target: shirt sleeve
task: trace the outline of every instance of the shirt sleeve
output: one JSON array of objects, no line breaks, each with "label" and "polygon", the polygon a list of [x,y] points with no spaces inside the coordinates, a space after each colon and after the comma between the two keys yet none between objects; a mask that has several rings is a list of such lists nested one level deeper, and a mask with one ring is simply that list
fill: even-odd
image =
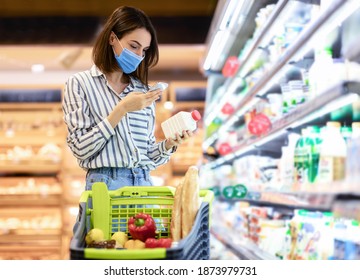
[{"label": "shirt sleeve", "polygon": [[68,80],[65,86],[64,95],[62,103],[62,107],[64,115],[64,119],[68,130],[67,143],[76,158],[83,160],[87,159],[98,153],[104,146],[110,137],[116,133],[109,122],[106,118],[99,123],[95,124],[91,119],[89,115],[89,105],[84,90],[81,86],[76,76],[71,76]]},{"label": "shirt sleeve", "polygon": [[160,142],[156,142],[155,135],[155,102],[154,102],[151,107],[151,117],[149,121],[149,134],[148,155],[149,159],[153,161],[156,167],[157,166],[167,163],[170,159],[170,156],[176,151],[176,147],[174,150],[174,148],[167,150],[165,146],[165,142],[166,140]]}]

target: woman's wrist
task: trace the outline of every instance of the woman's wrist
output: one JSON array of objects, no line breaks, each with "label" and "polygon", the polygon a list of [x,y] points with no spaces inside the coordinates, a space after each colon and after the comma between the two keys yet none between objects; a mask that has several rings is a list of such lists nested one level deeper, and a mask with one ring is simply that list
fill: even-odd
[{"label": "woman's wrist", "polygon": [[109,115],[108,117],[108,121],[109,121],[113,128],[115,128],[120,121],[126,114],[127,113],[124,104],[123,105],[121,101]]},{"label": "woman's wrist", "polygon": [[172,143],[168,143],[171,142],[167,139],[166,138],[165,145],[166,150],[169,150],[173,148],[175,146],[170,144]]}]

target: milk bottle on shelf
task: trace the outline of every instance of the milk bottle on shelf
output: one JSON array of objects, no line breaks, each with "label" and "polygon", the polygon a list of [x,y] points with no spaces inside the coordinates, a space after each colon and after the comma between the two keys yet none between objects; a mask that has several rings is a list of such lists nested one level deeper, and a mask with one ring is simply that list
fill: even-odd
[{"label": "milk bottle on shelf", "polygon": [[343,137],[340,132],[340,128],[341,126],[339,122],[327,122],[326,129],[323,135],[322,143],[320,149],[320,153],[318,181],[320,183],[331,183],[331,182],[344,179],[345,175],[345,163],[347,152],[347,148],[346,143]]},{"label": "milk bottle on shelf", "polygon": [[347,148],[346,171],[346,183],[347,181],[346,188],[350,190],[358,191],[358,183],[360,180],[360,122],[352,122],[352,135],[351,139],[347,143]]},{"label": "milk bottle on shelf", "polygon": [[197,110],[193,110],[195,111],[189,112],[181,111],[176,114],[160,124],[166,138],[170,138],[175,139],[175,134],[177,133],[181,136],[182,136],[182,132],[185,130],[195,131],[197,127],[197,123],[201,118],[200,114]]}]

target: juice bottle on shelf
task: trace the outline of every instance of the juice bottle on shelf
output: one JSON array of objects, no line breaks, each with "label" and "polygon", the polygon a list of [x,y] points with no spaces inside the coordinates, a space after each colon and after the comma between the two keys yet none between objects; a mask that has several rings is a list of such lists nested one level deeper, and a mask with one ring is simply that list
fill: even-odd
[{"label": "juice bottle on shelf", "polygon": [[166,138],[171,138],[175,139],[175,134],[178,133],[181,137],[182,135],[182,131],[185,130],[195,131],[197,127],[197,123],[201,118],[200,114],[197,110],[193,110],[195,111],[189,112],[181,111],[176,114],[163,122],[161,124],[162,129]]},{"label": "juice bottle on shelf", "polygon": [[294,154],[294,184],[295,190],[299,190],[304,182],[305,181],[307,181],[307,171],[309,163],[309,162],[307,158],[308,153],[307,149],[308,149],[307,145],[305,144],[308,133],[308,131],[305,127],[301,131],[301,136],[298,140],[295,147]]},{"label": "juice bottle on shelf", "polygon": [[308,187],[307,184],[310,183],[314,183],[318,173],[319,153],[321,140],[319,134],[319,127],[315,126],[310,126],[302,130],[302,137],[298,141],[295,149],[294,160],[294,177],[295,185],[304,190]]},{"label": "juice bottle on shelf", "polygon": [[309,152],[308,158],[309,164],[307,172],[307,179],[309,183],[314,183],[318,174],[318,170],[320,154],[320,146],[322,141],[320,137],[320,131],[319,127],[315,126],[309,126],[308,129],[309,135],[305,142],[308,147],[307,151]]},{"label": "juice bottle on shelf", "polygon": [[321,146],[320,152],[318,183],[329,183],[340,180],[344,179],[345,175],[345,163],[347,151],[346,143],[343,137],[340,132],[340,126],[341,126],[339,122],[328,122],[326,126],[326,130],[323,135],[324,135]]},{"label": "juice bottle on shelf", "polygon": [[293,187],[294,177],[294,156],[295,148],[296,144],[300,137],[297,133],[290,133],[288,137],[288,145],[281,148],[282,151],[280,160],[279,161],[279,180],[280,186],[279,186],[282,191],[291,191],[292,185]]}]

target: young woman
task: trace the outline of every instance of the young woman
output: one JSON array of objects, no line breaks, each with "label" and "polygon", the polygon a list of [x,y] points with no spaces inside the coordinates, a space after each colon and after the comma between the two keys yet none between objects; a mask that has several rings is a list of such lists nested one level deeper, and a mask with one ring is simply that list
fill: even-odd
[{"label": "young woman", "polygon": [[154,136],[155,116],[155,101],[161,96],[161,90],[149,91],[148,78],[148,70],[157,64],[159,56],[156,33],[150,19],[140,10],[136,8],[123,6],[116,9],[109,18],[97,39],[93,48],[93,58],[94,64],[90,70],[77,73],[69,78],[66,84],[63,101],[64,119],[68,129],[67,143],[82,168],[87,170],[86,181],[86,190],[91,190],[93,182],[105,182],[110,190],[114,190],[123,186],[138,186],[153,185],[149,172],[158,166],[169,161],[170,156],[183,141],[192,136],[191,131],[183,131],[183,138],[178,135],[175,140],[169,139],[157,143]]}]

